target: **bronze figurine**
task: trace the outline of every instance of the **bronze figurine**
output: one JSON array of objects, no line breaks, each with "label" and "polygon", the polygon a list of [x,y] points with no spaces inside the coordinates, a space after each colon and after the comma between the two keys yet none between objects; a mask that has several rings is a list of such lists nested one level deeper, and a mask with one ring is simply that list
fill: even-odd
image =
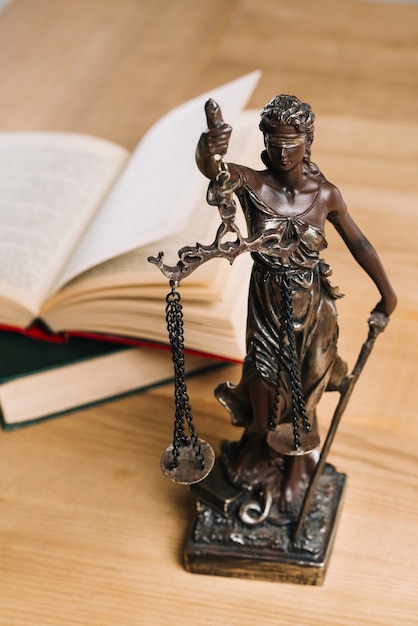
[{"label": "bronze figurine", "polygon": [[[218,206],[222,222],[213,245],[182,248],[179,252],[180,261],[173,267],[164,266],[162,252],[154,261],[175,286],[201,263],[215,256],[225,256],[231,260],[246,250],[252,254],[253,262],[248,301],[246,352],[241,379],[236,385],[226,381],[216,388],[215,395],[229,413],[233,424],[244,430],[239,441],[223,443],[221,455],[212,474],[192,487],[198,499],[198,514],[186,548],[186,565],[191,571],[317,584],[322,582],[333,538],[345,476],[325,462],[340,417],[377,334],[385,328],[396,305],[396,296],[376,252],[350,215],[338,189],[328,181],[311,159],[315,117],[310,106],[293,96],[278,95],[263,108],[259,126],[264,138],[262,157],[265,169],[258,171],[242,165],[224,162],[232,129],[223,122],[219,107],[211,100],[206,105],[208,128],[201,136],[196,149],[196,162],[201,172],[209,179],[208,202]],[[338,327],[336,307],[339,291],[330,282],[331,269],[321,256],[326,247],[325,226],[327,220],[334,226],[355,259],[371,278],[381,295],[368,321],[371,332],[351,375],[337,350]],[[339,392],[341,396],[328,437],[320,454],[316,409],[322,394],[329,390]],[[248,235],[245,239],[235,224],[235,196],[239,201],[246,219]],[[225,233],[230,233],[237,239],[225,242]],[[179,447],[184,433],[180,426]]]}]

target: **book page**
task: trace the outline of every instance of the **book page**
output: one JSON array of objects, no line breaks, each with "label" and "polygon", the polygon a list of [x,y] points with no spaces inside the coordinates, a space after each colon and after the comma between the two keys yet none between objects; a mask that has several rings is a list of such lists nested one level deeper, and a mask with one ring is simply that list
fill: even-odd
[{"label": "book page", "polygon": [[0,133],[0,294],[26,307],[36,314],[95,212],[129,156],[126,150],[111,143],[97,138],[65,133]]},{"label": "book page", "polygon": [[117,183],[112,190],[62,275],[57,288],[81,272],[108,259],[182,230],[187,223],[197,197],[204,196],[207,182],[198,170],[194,160],[195,149],[200,135],[206,128],[204,105],[209,98],[213,98],[220,104],[225,121],[233,125],[251,94],[259,77],[259,71],[243,77],[187,102],[169,113],[153,126],[137,147]]},{"label": "book page", "polygon": [[[178,260],[179,235],[174,235],[115,257],[88,270],[67,283],[47,301],[41,312],[43,319],[50,320],[50,311],[70,305],[72,311],[79,302],[109,297],[141,299],[148,298],[162,300],[169,289],[169,280],[156,266],[147,261],[148,256],[156,256],[160,250],[164,252],[164,263],[175,266]],[[223,297],[224,275],[230,266],[226,259],[213,259],[203,264],[182,282],[182,292],[189,298],[206,301]],[[216,207],[208,206],[202,198],[193,211],[193,218],[182,233],[182,244],[193,246],[198,242],[207,245],[213,242],[220,223],[219,214]],[[243,236],[246,236],[245,221],[238,205],[237,210],[237,223]],[[227,237],[232,241],[236,239],[235,233],[230,233]]]},{"label": "book page", "polygon": [[[141,288],[141,294],[144,286],[168,285],[168,279],[161,273],[157,267],[147,261],[148,256],[157,256],[160,250],[164,252],[164,262],[170,265],[176,265],[178,260],[179,240],[179,235],[173,235],[114,257],[87,270],[64,285],[48,302],[45,310],[53,306],[62,299],[69,298],[73,301],[87,292],[102,291],[107,288],[127,287],[131,284]],[[194,246],[198,242],[204,244],[211,244],[215,238],[216,232],[220,224],[220,220],[217,208],[206,205],[203,197],[193,210],[193,219],[182,233],[184,245]],[[210,264],[204,264],[188,278],[186,284],[192,284],[195,289],[197,285],[209,283],[213,278],[213,270]],[[236,237],[231,235],[231,240]]]}]

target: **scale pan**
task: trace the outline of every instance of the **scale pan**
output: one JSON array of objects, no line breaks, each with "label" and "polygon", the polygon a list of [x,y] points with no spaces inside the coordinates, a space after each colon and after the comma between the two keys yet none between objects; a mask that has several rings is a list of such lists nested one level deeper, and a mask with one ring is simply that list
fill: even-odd
[{"label": "scale pan", "polygon": [[204,468],[202,469],[196,458],[195,452],[191,443],[187,445],[181,445],[179,449],[178,465],[173,468],[173,443],[168,447],[163,454],[161,460],[161,468],[165,476],[171,480],[180,484],[191,485],[199,482],[206,478],[212,469],[215,461],[215,454],[210,444],[199,438],[198,441],[204,461]]},{"label": "scale pan", "polygon": [[278,425],[274,431],[268,431],[267,438],[267,442],[270,447],[281,454],[289,456],[301,456],[309,453],[318,448],[320,444],[320,439],[318,433],[314,431],[306,431],[302,426],[299,430],[299,440],[300,444],[296,449],[294,443],[294,438],[293,425],[290,423],[283,423]]}]

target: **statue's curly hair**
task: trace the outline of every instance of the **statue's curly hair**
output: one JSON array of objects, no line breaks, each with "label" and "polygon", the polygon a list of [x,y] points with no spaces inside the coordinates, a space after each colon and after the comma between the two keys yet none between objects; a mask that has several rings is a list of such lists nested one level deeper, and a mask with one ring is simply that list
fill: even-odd
[{"label": "statue's curly hair", "polygon": [[270,102],[265,105],[260,114],[261,116],[260,129],[264,132],[268,132],[268,129],[279,124],[287,124],[295,127],[300,132],[308,132],[313,131],[313,125],[315,120],[315,116],[309,104],[303,102],[294,96],[281,94],[274,97]]}]

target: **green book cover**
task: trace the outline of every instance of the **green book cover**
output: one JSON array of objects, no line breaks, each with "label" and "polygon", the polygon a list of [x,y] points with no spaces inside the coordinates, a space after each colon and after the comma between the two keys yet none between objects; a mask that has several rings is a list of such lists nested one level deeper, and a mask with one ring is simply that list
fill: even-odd
[{"label": "green book cover", "polygon": [[101,341],[70,336],[66,342],[51,342],[34,339],[17,332],[5,332],[0,332],[0,384],[17,377],[30,375],[34,373],[53,368],[65,366],[85,359],[89,359],[129,348],[130,346],[107,341]]}]

